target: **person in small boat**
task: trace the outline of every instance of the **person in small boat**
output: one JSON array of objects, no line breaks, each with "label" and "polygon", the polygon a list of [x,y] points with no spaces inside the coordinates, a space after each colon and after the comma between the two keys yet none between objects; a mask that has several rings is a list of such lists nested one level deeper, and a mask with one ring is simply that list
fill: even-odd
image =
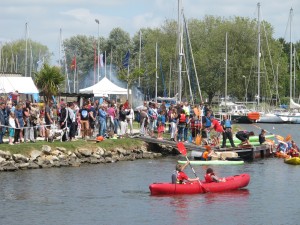
[{"label": "person in small boat", "polygon": [[184,173],[183,171],[190,162],[188,160],[187,163],[183,165],[181,164],[177,164],[174,173],[172,175],[172,183],[175,184],[183,184],[187,182],[187,181],[190,182],[198,181],[199,180],[198,176],[197,178],[190,178],[186,175],[185,171]]},{"label": "person in small boat", "polygon": [[250,145],[249,138],[250,136],[254,136],[254,132],[252,131],[248,132],[250,131],[243,130],[245,131],[239,131],[236,133],[236,137],[241,141],[243,142],[240,144],[245,145]]},{"label": "person in small boat", "polygon": [[295,141],[292,140],[291,143],[291,145],[288,151],[288,155],[290,155],[292,157],[299,157],[299,149],[295,142]]},{"label": "person in small boat", "polygon": [[208,168],[204,177],[206,182],[208,183],[215,182],[226,182],[226,179],[224,178],[220,178],[216,176],[213,170],[214,169]]},{"label": "person in small boat", "polygon": [[205,148],[207,149],[203,152],[202,156],[202,160],[209,161],[207,160],[211,160],[214,156],[214,158],[218,158],[218,155],[212,150],[210,146],[206,145]]},{"label": "person in small boat", "polygon": [[286,142],[278,140],[278,144],[276,150],[277,152],[286,153],[286,152],[288,148],[288,144]]}]

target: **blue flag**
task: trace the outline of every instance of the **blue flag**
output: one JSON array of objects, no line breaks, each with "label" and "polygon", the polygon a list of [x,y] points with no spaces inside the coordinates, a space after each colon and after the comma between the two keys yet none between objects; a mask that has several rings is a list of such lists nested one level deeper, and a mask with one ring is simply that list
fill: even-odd
[{"label": "blue flag", "polygon": [[129,64],[130,53],[128,50],[123,61],[123,67],[128,68]]}]

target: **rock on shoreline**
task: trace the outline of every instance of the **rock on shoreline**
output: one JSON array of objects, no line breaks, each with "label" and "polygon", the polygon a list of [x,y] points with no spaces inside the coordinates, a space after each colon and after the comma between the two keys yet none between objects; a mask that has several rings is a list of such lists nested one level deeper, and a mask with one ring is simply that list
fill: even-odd
[{"label": "rock on shoreline", "polygon": [[62,147],[57,147],[54,149],[47,145],[43,145],[41,150],[34,150],[30,152],[29,156],[25,156],[21,154],[12,154],[9,152],[0,150],[0,171],[13,171],[29,169],[47,168],[54,167],[64,167],[68,166],[77,167],[84,163],[96,164],[101,163],[113,163],[119,161],[132,161],[138,159],[149,159],[162,157],[162,153],[152,152],[147,150],[146,146],[143,146],[139,149],[129,150],[121,148],[117,148],[113,150],[107,150],[103,148],[99,147],[93,150],[85,148],[78,148],[73,152],[66,149]]}]

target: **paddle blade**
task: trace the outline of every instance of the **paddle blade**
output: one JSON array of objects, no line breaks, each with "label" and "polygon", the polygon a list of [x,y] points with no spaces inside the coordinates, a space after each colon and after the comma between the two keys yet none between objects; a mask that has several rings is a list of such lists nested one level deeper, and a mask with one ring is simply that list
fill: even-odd
[{"label": "paddle blade", "polygon": [[292,137],[289,133],[289,135],[287,135],[286,139],[285,137],[285,142],[288,142],[292,140]]},{"label": "paddle blade", "polygon": [[184,142],[178,142],[177,145],[179,152],[185,156],[186,156],[187,152],[185,147],[183,143]]},{"label": "paddle blade", "polygon": [[281,141],[284,141],[284,137],[279,135],[275,135],[276,138]]}]

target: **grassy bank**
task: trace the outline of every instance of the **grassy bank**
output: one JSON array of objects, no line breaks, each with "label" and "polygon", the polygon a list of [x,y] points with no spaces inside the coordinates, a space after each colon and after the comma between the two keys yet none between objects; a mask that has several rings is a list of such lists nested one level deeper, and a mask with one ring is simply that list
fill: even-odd
[{"label": "grassy bank", "polygon": [[121,139],[107,139],[101,142],[97,143],[94,141],[90,141],[80,140],[72,142],[62,142],[58,141],[50,142],[42,141],[38,141],[35,143],[23,143],[14,145],[2,144],[0,146],[0,150],[12,152],[10,153],[15,154],[21,154],[27,156],[28,156],[31,151],[34,150],[41,150],[41,149],[43,145],[47,145],[54,149],[57,147],[63,147],[67,149],[68,150],[73,151],[77,148],[81,148],[94,149],[98,147],[104,148],[108,150],[110,150],[114,149],[118,147],[122,147],[128,149],[132,149],[140,147],[143,145],[143,142],[136,139],[130,138],[125,138]]}]

